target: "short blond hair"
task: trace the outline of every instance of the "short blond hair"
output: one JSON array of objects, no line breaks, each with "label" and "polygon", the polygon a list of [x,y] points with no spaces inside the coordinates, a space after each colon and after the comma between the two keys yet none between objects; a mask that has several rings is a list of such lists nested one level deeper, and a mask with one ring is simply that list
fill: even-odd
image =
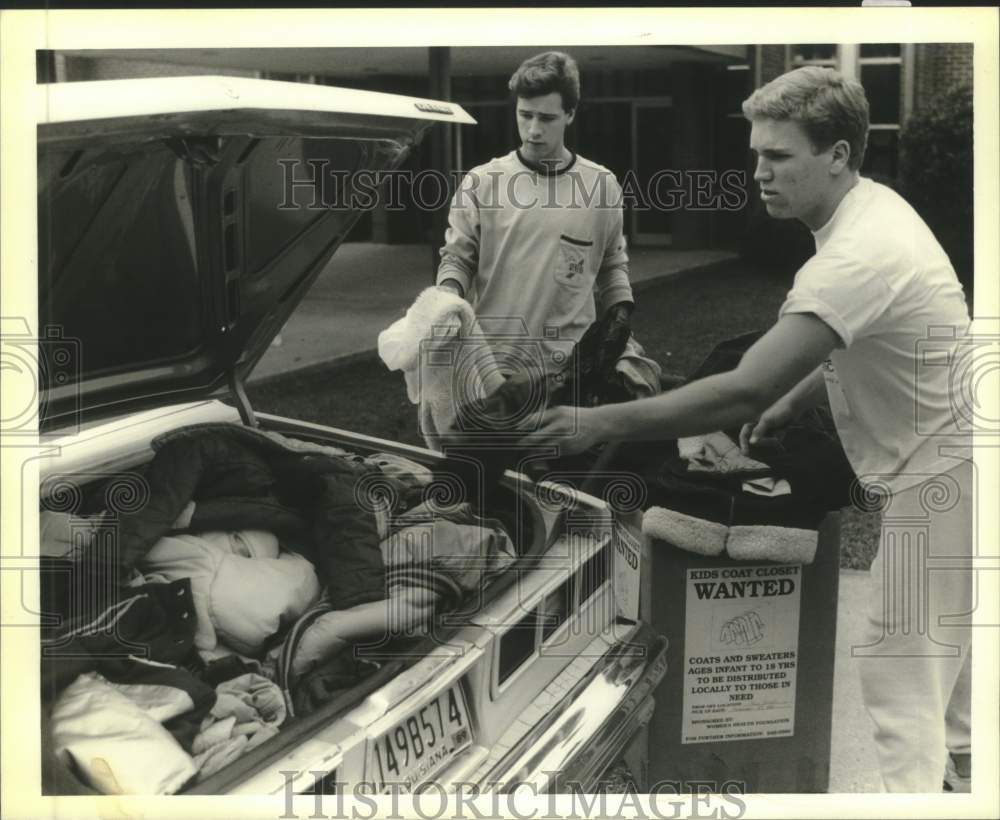
[{"label": "short blond hair", "polygon": [[856,81],[848,78],[832,68],[806,66],[785,73],[755,91],[742,105],[743,114],[748,120],[765,119],[796,122],[801,125],[817,151],[825,150],[840,140],[845,140],[850,147],[849,167],[857,171],[862,164],[866,148],[869,125],[869,106],[863,87]]}]

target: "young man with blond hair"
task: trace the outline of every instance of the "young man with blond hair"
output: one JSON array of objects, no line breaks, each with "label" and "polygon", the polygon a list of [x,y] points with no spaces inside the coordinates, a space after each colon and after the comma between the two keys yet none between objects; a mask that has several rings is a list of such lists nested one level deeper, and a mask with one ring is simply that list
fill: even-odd
[{"label": "young man with blond hair", "polygon": [[[883,782],[888,791],[929,792],[945,789],[968,790],[970,782],[970,615],[973,605],[971,570],[973,477],[968,435],[962,434],[953,409],[948,367],[920,368],[920,343],[942,327],[952,330],[954,354],[971,324],[964,294],[946,254],[917,213],[891,189],[859,175],[868,132],[868,105],[862,86],[831,69],[810,67],[794,70],[763,86],[744,102],[761,199],[771,217],[800,219],[814,234],[817,251],[798,271],[774,326],[748,350],[736,368],[649,399],[591,409],[556,409],[529,423],[531,444],[556,444],[573,452],[601,441],[680,438],[744,425],[740,440],[745,449],[826,397],[842,443],[860,483],[883,496],[883,533],[871,571],[872,581],[865,638],[855,652],[865,704],[873,720]],[[927,527],[926,555],[949,560],[948,572],[908,571],[909,561],[920,562],[922,546],[907,547],[892,523],[918,520]],[[926,494],[935,490],[948,495],[928,505]]]}]

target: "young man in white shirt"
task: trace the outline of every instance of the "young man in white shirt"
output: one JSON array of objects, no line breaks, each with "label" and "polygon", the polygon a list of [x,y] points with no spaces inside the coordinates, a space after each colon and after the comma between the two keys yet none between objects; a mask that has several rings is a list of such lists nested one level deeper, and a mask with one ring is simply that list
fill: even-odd
[{"label": "young man in white shirt", "polygon": [[[868,106],[862,86],[831,69],[808,67],[789,72],[755,92],[742,106],[751,126],[750,147],[757,157],[755,179],[770,216],[801,219],[815,235],[817,253],[802,266],[773,326],[745,355],[737,368],[649,399],[591,409],[559,408],[529,422],[526,441],[576,451],[601,441],[663,439],[703,434],[744,424],[740,443],[746,448],[827,396],[844,450],[863,486],[884,495],[883,521],[918,520],[927,525],[927,554],[954,560],[954,571],[905,573],[899,545],[892,527],[885,523],[873,572],[866,639],[856,656],[865,704],[875,724],[875,738],[885,789],[904,792],[939,791],[947,768],[946,789],[967,790],[970,782],[969,666],[973,601],[971,572],[963,570],[972,554],[972,470],[968,435],[962,435],[953,409],[948,367],[919,368],[919,345],[936,327],[953,330],[956,350],[970,323],[965,297],[949,260],[921,218],[892,190],[859,175],[868,129]],[[926,628],[909,620],[923,614],[899,610],[915,599],[926,610]],[[926,496],[937,489],[948,497],[929,504]]]}]

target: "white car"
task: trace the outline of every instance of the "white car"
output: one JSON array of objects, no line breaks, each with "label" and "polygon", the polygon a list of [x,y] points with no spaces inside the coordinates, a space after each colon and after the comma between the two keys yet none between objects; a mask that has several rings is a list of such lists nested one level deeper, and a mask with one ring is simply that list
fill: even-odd
[{"label": "white car", "polygon": [[[49,542],[40,551],[55,581],[44,587],[58,612],[43,611],[43,666],[64,663],[66,628],[77,624],[76,636],[98,634],[78,625],[101,594],[113,603],[132,594],[109,573],[84,589],[80,554],[98,549],[95,531],[109,533],[114,552],[121,522],[160,502],[146,472],[162,442],[193,431],[238,430],[305,454],[345,452],[350,462],[413,464],[425,497],[450,493],[447,459],[429,450],[252,411],[243,382],[359,216],[362,209],[332,202],[324,181],[395,169],[435,123],[474,123],[456,104],[319,86],[219,77],[192,77],[39,85],[47,117],[38,130],[39,296],[43,393],[40,408],[47,455],[41,461],[42,526],[64,526],[65,555]],[[103,706],[94,700],[67,729],[65,692],[88,675],[115,698],[135,692],[100,674],[101,656],[43,696],[43,790],[49,794],[128,792],[273,794],[346,792],[367,783],[376,792],[433,782],[448,790],[465,783],[498,790],[532,782],[539,791],[593,790],[609,768],[626,759],[642,791],[645,729],[653,708],[652,692],[665,673],[665,641],[642,622],[649,591],[641,589],[646,551],[637,514],[620,513],[557,475],[539,484],[509,470],[482,515],[502,522],[514,555],[481,589],[389,634],[362,676],[306,715],[287,712],[274,732],[243,754],[235,747],[209,775],[186,764],[198,754],[170,735],[180,773],[151,771],[162,764],[121,724],[93,725]],[[122,656],[175,669],[131,636],[121,636]],[[218,654],[239,659],[269,680],[263,651]],[[146,721],[168,728],[183,713],[145,710]],[[272,595],[247,592],[240,606],[273,603]],[[135,576],[132,584],[168,583],[162,577]],[[296,625],[283,620],[277,641]],[[172,523],[195,533],[192,521]]]}]

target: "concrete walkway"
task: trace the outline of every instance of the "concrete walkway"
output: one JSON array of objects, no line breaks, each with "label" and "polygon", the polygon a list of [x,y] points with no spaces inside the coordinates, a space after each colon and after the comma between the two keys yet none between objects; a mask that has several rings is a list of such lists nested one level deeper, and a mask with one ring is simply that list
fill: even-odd
[{"label": "concrete walkway", "polygon": [[860,644],[866,609],[869,577],[868,572],[855,570],[841,570],[839,581],[837,627],[835,654],[833,719],[831,747],[830,793],[861,793],[882,791],[876,754],[873,743],[873,725],[862,704],[860,682],[856,662],[851,656],[852,647]]},{"label": "concrete walkway", "polygon": [[[355,243],[342,246],[283,329],[279,346],[272,346],[255,369],[251,382],[260,381],[285,373],[374,356],[378,333],[402,315],[419,292],[432,283],[432,250],[426,245],[382,245]],[[881,791],[870,721],[862,705],[858,672],[851,658],[851,647],[860,643],[867,589],[867,573],[842,569],[840,578],[836,645],[830,787],[832,793],[857,793]],[[672,275],[705,273],[736,258],[729,252],[640,248],[631,250],[631,279],[637,292]]]}]

